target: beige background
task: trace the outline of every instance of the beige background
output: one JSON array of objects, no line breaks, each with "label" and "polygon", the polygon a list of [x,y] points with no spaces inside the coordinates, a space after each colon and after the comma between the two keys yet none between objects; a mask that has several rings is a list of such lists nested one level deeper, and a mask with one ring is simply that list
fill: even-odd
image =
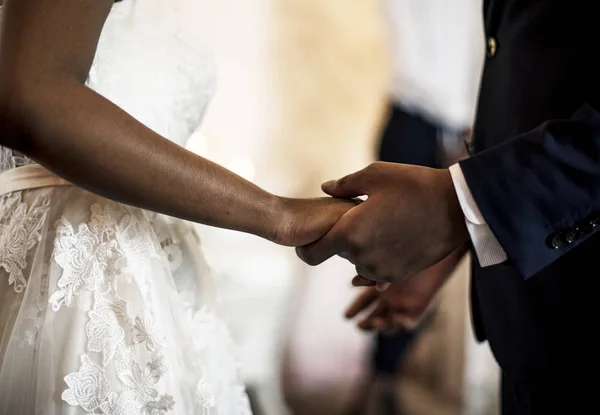
[{"label": "beige background", "polygon": [[[389,89],[390,61],[387,54],[386,31],[378,0],[222,0],[218,2],[206,1],[206,14],[198,19],[209,47],[214,51],[220,67],[220,86],[200,133],[191,144],[192,149],[224,165],[275,193],[300,197],[320,195],[319,183],[364,167],[373,160],[375,140],[385,116],[386,94]],[[244,378],[255,390],[266,415],[286,414],[280,375],[285,370],[289,397],[294,401],[309,402],[314,406],[306,413],[336,415],[366,369],[365,361],[370,339],[341,318],[342,310],[356,293],[348,284],[354,269],[343,260],[335,259],[317,268],[306,267],[296,259],[292,249],[278,247],[253,237],[215,229],[201,228],[205,250],[218,280],[225,313],[240,346]],[[459,414],[461,404],[471,408],[470,413],[481,415],[489,400],[485,394],[495,387],[496,372],[487,348],[474,345],[467,312],[467,265],[466,261],[446,289],[440,320],[434,331],[424,334],[410,360],[409,374],[399,393],[407,397],[413,414]],[[477,390],[477,396],[464,400],[465,390]]]}]

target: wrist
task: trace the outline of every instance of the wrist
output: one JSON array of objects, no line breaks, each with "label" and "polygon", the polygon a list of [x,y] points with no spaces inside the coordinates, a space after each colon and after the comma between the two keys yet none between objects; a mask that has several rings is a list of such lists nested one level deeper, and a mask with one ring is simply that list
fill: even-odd
[{"label": "wrist", "polygon": [[280,197],[269,193],[264,202],[264,227],[258,236],[260,236],[272,242],[278,243],[281,238],[285,228],[285,223],[289,217],[288,208],[285,202],[285,198]]},{"label": "wrist", "polygon": [[470,236],[467,228],[466,221],[450,172],[447,168],[440,170],[440,188],[443,196],[446,216],[447,220],[447,236],[451,242],[454,249],[465,246],[469,240]]}]

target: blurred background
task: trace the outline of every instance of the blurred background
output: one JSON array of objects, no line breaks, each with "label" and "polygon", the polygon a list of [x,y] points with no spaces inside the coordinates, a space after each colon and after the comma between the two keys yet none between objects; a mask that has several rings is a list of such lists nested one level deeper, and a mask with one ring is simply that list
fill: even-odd
[{"label": "blurred background", "polygon": [[[484,49],[480,0],[219,0],[197,0],[205,3],[205,13],[196,19],[208,46],[213,52],[219,64],[219,88],[204,123],[191,141],[190,149],[221,164],[270,191],[286,196],[303,197],[320,196],[320,183],[357,170],[378,159],[436,166],[449,164],[464,156],[462,142],[471,127]],[[201,226],[204,248],[217,277],[222,307],[240,349],[243,373],[256,415],[349,415],[354,414],[379,415],[496,414],[499,374],[486,344],[476,344],[470,327],[469,294],[469,258],[465,258],[445,288],[439,303],[424,325],[414,332],[390,338],[360,331],[342,316],[345,308],[359,292],[349,284],[354,274],[352,265],[335,258],[314,269],[302,264],[291,249],[278,247],[254,237]]]}]

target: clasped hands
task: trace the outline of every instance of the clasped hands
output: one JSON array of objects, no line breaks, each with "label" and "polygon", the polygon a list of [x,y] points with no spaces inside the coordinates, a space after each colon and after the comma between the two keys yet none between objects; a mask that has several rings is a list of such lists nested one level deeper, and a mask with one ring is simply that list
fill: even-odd
[{"label": "clasped hands", "polygon": [[298,256],[309,265],[317,265],[336,255],[346,259],[356,266],[356,275],[352,282],[355,286],[367,286],[346,312],[348,318],[354,317],[374,304],[373,308],[359,323],[360,328],[390,331],[400,327],[409,328],[418,323],[462,255],[469,237],[460,205],[448,170],[380,162],[338,180],[324,183],[321,190],[335,198],[352,199],[367,195],[366,200],[347,210],[327,233],[318,240],[296,249]]}]

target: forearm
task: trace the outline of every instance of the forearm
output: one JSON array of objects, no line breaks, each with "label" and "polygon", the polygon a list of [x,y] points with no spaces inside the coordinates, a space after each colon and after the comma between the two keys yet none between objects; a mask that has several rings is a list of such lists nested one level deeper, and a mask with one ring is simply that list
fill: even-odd
[{"label": "forearm", "polygon": [[7,144],[31,157],[58,175],[85,189],[120,202],[209,225],[251,233],[270,239],[274,238],[278,199],[249,182],[216,164],[198,156],[171,142],[144,126],[114,104],[74,80],[53,81],[52,85],[35,85],[11,94],[12,98],[4,100],[3,123]]}]

